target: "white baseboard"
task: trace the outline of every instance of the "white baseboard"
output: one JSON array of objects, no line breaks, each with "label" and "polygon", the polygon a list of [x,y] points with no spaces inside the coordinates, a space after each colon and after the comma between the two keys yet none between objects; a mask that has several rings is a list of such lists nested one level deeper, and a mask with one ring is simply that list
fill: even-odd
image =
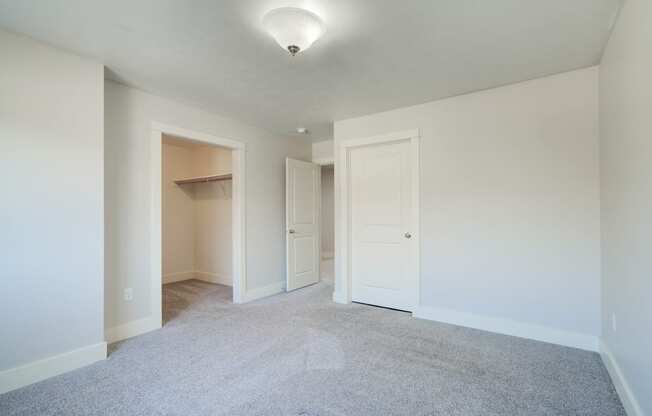
[{"label": "white baseboard", "polygon": [[152,317],[148,317],[142,319],[131,321],[121,325],[105,329],[105,338],[108,343],[113,343],[161,328],[161,323],[159,320]]},{"label": "white baseboard", "polygon": [[196,279],[212,283],[220,284],[229,286],[233,286],[233,281],[231,276],[227,276],[219,274],[201,271],[186,271],[182,272],[171,273],[163,276],[163,284],[171,283],[189,280]]},{"label": "white baseboard", "polygon": [[600,341],[600,354],[614,385],[628,416],[645,416],[621,369],[611,351],[602,338]]},{"label": "white baseboard", "polygon": [[270,296],[283,292],[285,289],[285,281],[277,282],[276,283],[259,288],[251,289],[245,293],[243,302],[248,302]]},{"label": "white baseboard", "polygon": [[227,276],[219,274],[200,271],[196,271],[194,275],[196,279],[208,282],[213,283],[229,286],[233,286],[233,281],[232,276]]},{"label": "white baseboard", "polygon": [[0,371],[0,394],[4,393],[80,368],[105,359],[107,355],[107,343],[101,342],[36,361],[17,367],[6,370]]},{"label": "white baseboard", "polygon": [[182,272],[179,272],[167,274],[163,276],[162,280],[163,284],[171,283],[181,281],[189,280],[195,278],[195,272],[193,271],[186,271]]},{"label": "white baseboard", "polygon": [[515,321],[510,319],[496,318],[444,309],[428,307],[418,307],[413,313],[414,317],[482,330],[497,333],[540,341],[555,344],[597,352],[599,348],[598,337],[595,336]]},{"label": "white baseboard", "polygon": [[336,303],[344,304],[348,303],[342,294],[338,292],[334,291],[332,296],[332,300]]},{"label": "white baseboard", "polygon": [[321,253],[321,258],[322,260],[333,259],[334,257],[334,252],[330,251],[325,251]]}]

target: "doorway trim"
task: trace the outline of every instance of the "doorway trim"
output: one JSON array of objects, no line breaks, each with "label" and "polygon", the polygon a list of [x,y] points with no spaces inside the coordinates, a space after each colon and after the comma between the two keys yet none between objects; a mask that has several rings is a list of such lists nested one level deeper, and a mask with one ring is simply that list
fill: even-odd
[{"label": "doorway trim", "polygon": [[325,166],[334,165],[335,161],[334,157],[325,157],[323,158],[318,158],[312,159],[312,163],[322,166]]},{"label": "doorway trim", "polygon": [[[333,298],[334,302],[347,304],[352,302],[351,247],[350,198],[350,180],[349,176],[350,166],[350,150],[355,148],[395,142],[408,141],[411,148],[412,180],[412,200],[413,236],[416,240],[416,244],[413,267],[418,276],[417,285],[418,303],[420,303],[420,220],[419,216],[420,206],[419,198],[420,194],[419,182],[420,178],[419,149],[420,133],[418,129],[413,129],[376,136],[335,142],[337,158],[335,168],[336,197],[336,227],[336,233],[335,276]],[[415,309],[420,305],[416,304]]]},{"label": "doorway trim", "polygon": [[233,227],[232,231],[233,243],[233,303],[245,303],[246,283],[246,192],[245,184],[246,162],[246,147],[244,143],[178,127],[172,126],[157,122],[152,122],[151,129],[150,154],[150,269],[152,317],[162,324],[162,158],[162,142],[164,134],[175,136],[195,142],[229,148],[232,152],[232,172],[233,188],[232,213]]}]

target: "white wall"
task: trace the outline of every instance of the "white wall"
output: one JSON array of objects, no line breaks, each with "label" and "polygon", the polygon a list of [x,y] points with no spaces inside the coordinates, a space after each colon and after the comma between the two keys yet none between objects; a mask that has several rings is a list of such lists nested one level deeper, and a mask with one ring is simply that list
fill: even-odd
[{"label": "white wall", "polygon": [[[529,336],[595,349],[600,331],[600,250],[597,94],[598,69],[590,68],[523,83],[335,123],[336,156],[338,144],[346,140],[412,129],[421,129],[421,303],[430,317],[453,317],[456,322],[475,322],[489,329]],[[338,197],[338,164],[336,159],[336,201]],[[336,279],[336,289],[344,283]],[[339,214],[336,206],[336,225]]]},{"label": "white wall", "polygon": [[322,163],[325,161],[330,161],[331,164],[334,157],[334,140],[326,140],[324,141],[316,142],[312,144],[312,161],[316,163]]},{"label": "white wall", "polygon": [[321,206],[321,250],[323,258],[331,258],[334,254],[334,171],[333,166],[321,166],[321,187],[322,191]]},{"label": "white wall", "polygon": [[96,346],[97,359],[106,355],[103,331],[103,66],[23,37],[0,31],[0,50],[3,54],[0,69],[0,186],[3,196],[0,206],[0,276],[2,299],[0,306],[0,390],[16,387],[2,370],[77,349]]},{"label": "white wall", "polygon": [[[603,58],[600,71],[600,131],[602,188],[603,312],[602,323],[606,362],[630,415],[652,415],[652,300],[652,255],[652,129],[651,118],[652,110],[652,3],[648,0],[628,0],[624,6]],[[616,330],[612,326],[612,318],[615,314]]]},{"label": "white wall", "polygon": [[[149,317],[150,309],[149,270],[149,178],[151,123],[155,121],[246,143],[246,182],[247,202],[246,209],[247,241],[247,291],[268,288],[282,288],[285,277],[284,210],[284,160],[286,156],[310,161],[311,144],[303,138],[287,138],[202,110],[108,81],[105,88],[106,220],[106,283],[105,292],[106,312],[105,325],[109,328]],[[122,292],[125,287],[133,287],[134,301],[123,301]]]}]

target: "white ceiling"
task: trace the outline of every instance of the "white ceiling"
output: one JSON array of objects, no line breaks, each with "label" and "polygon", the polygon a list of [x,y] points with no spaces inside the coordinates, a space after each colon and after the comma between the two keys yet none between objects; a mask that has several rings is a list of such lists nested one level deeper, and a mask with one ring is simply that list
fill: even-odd
[{"label": "white ceiling", "polygon": [[[301,1],[265,0],[19,0],[0,0],[0,26],[101,61],[107,66],[107,77],[161,95],[189,103],[281,133],[287,133],[299,126],[309,127],[313,141],[330,137],[332,121],[368,114],[598,64],[622,0],[323,0]],[[262,15],[270,9],[287,5],[304,7],[317,13],[324,19],[328,32],[307,51],[292,58],[263,31],[260,22]]]}]

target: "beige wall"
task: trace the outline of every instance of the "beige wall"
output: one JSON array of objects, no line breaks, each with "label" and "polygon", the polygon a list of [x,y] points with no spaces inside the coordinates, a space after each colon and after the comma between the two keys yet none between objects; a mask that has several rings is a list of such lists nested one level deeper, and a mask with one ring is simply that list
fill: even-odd
[{"label": "beige wall", "polygon": [[[504,87],[334,123],[336,145],[346,140],[420,128],[421,136],[420,158],[421,168],[421,304],[437,316],[455,316],[504,328],[516,328],[528,336],[539,333],[589,348],[596,348],[600,329],[600,219],[598,153],[598,68],[590,68]],[[336,160],[336,201],[338,197],[337,177],[340,161]],[[345,283],[336,278],[336,289]]]},{"label": "beige wall", "polygon": [[[39,376],[54,376],[58,368],[70,369],[88,362],[89,357],[103,358],[106,352],[103,333],[103,245],[104,222],[103,213],[104,184],[103,161],[103,65],[56,49],[38,42],[0,30],[0,48],[2,59],[0,66],[0,187],[2,194],[0,205],[0,279],[2,298],[0,305],[0,394],[7,388],[15,388],[19,373],[11,380],[3,370],[75,350],[68,360],[52,361],[49,366],[36,366],[29,370],[25,378],[36,382]],[[96,354],[84,355],[91,348]]]},{"label": "beige wall", "polygon": [[652,349],[652,303],[649,298],[652,293],[652,168],[652,3],[648,0],[628,0],[624,5],[604,55],[600,71],[600,127],[602,194],[602,268],[603,302],[602,328],[604,345],[608,360],[613,359],[612,376],[630,415],[652,415],[652,361],[650,353]]},{"label": "beige wall", "polygon": [[[312,145],[303,138],[289,138],[196,108],[107,81],[105,89],[106,232],[106,246],[105,325],[109,328],[148,318],[150,314],[149,245],[150,146],[151,126],[153,121],[243,142],[246,146],[246,170],[247,291],[270,289],[281,290],[285,279],[284,166],[286,156],[310,161]],[[125,301],[121,292],[128,287],[133,288],[133,301]]]},{"label": "beige wall", "polygon": [[192,185],[177,186],[173,180],[194,176],[195,163],[193,151],[191,147],[169,144],[164,141],[162,148],[162,261],[163,284],[194,277],[195,265],[195,207]]},{"label": "beige wall", "polygon": [[328,160],[332,161],[334,158],[334,141],[331,139],[327,140],[316,142],[312,144],[312,160],[317,163],[324,162],[322,161]]},{"label": "beige wall", "polygon": [[333,257],[334,253],[334,170],[333,166],[321,166],[321,185],[322,189],[321,208],[321,220],[322,224],[321,233],[321,245],[322,257],[328,258]]},{"label": "beige wall", "polygon": [[[232,229],[232,189],[233,181],[226,181],[212,182],[193,185],[194,191],[194,214],[195,222],[194,226],[195,248],[194,261],[196,278],[217,283],[232,285],[232,254],[233,250]],[[232,154],[231,150],[214,147],[205,146],[194,149],[194,158],[198,176],[232,173]]]},{"label": "beige wall", "polygon": [[228,149],[215,146],[211,146],[195,145],[193,149],[195,163],[194,164],[194,176],[227,174],[232,173],[232,152]]},{"label": "beige wall", "polygon": [[177,139],[171,140],[165,138],[162,149],[163,191],[162,219],[163,259],[163,282],[167,283],[195,278],[211,282],[232,285],[232,181],[225,181],[180,185],[174,184],[175,180],[186,178],[231,173],[232,157],[230,150],[213,146],[196,145],[189,142],[185,144]]}]

